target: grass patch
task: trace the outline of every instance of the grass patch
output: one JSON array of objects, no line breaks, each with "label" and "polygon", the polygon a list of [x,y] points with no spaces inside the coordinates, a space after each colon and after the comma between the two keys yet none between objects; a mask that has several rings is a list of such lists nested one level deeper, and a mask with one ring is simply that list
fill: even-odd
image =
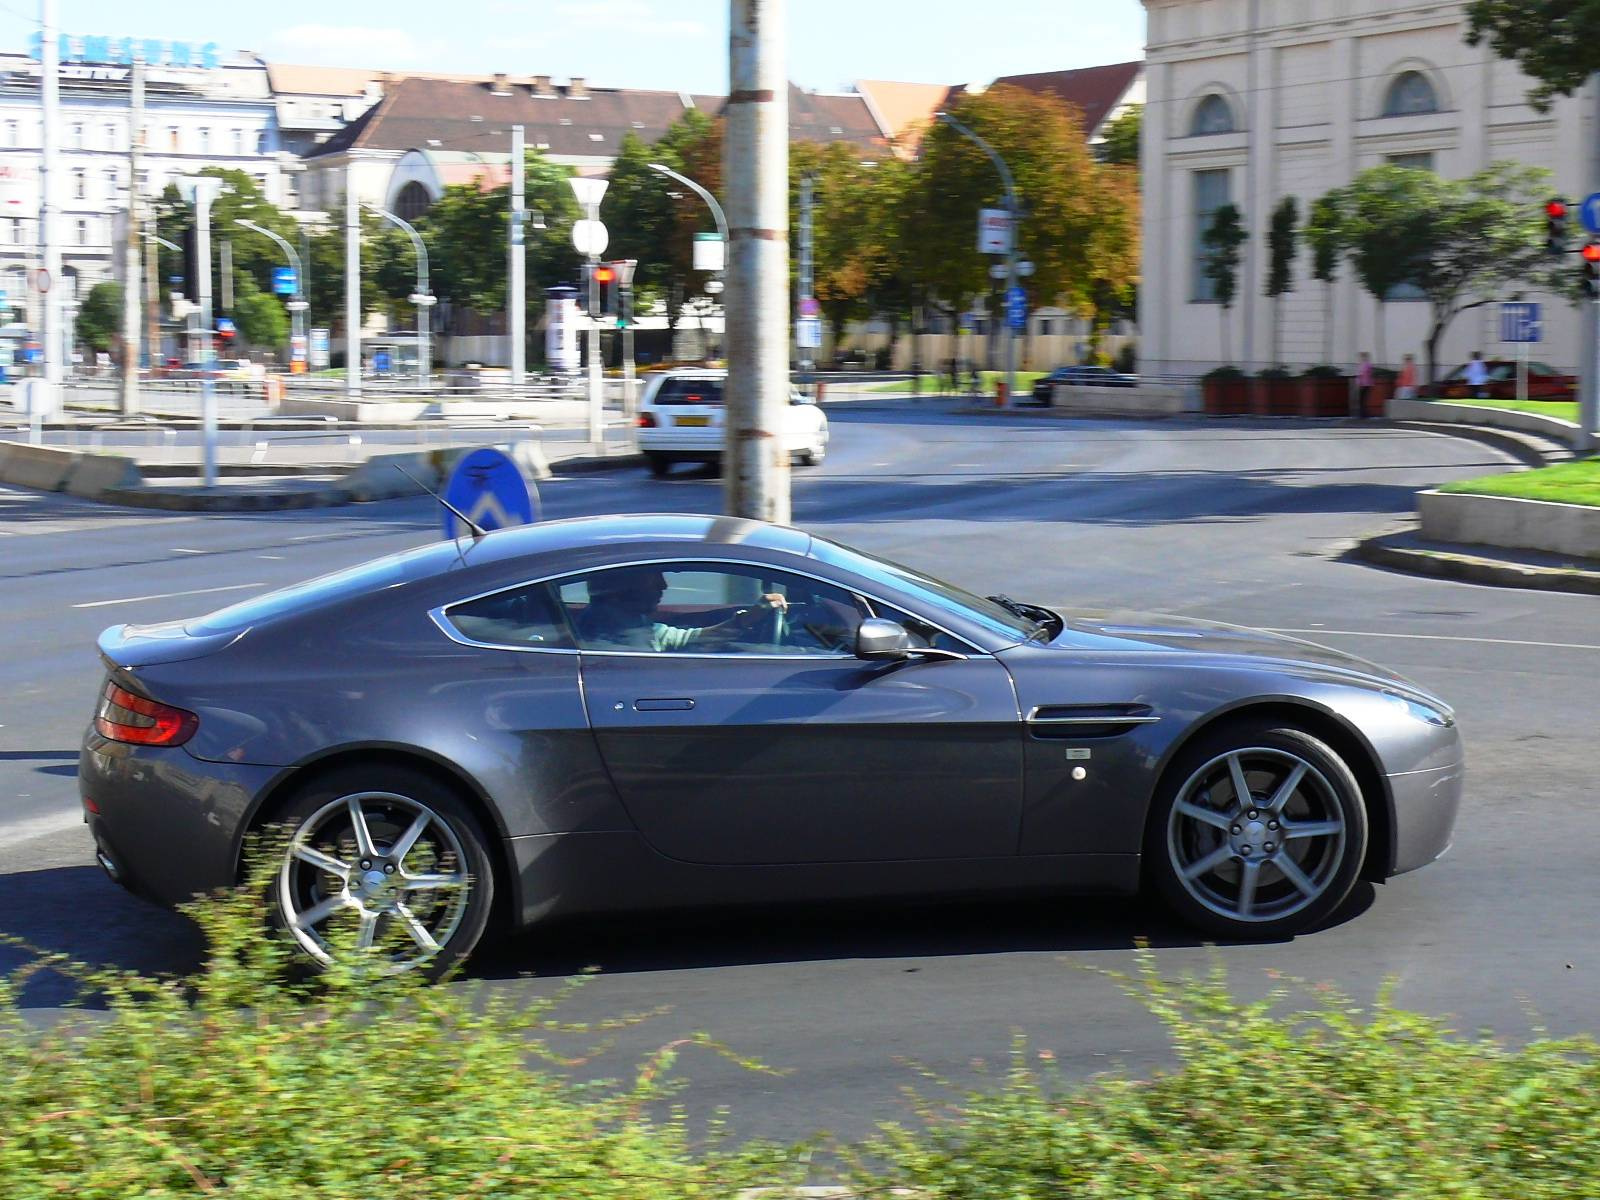
[{"label": "grass patch", "polygon": [[[637,1014],[595,1024],[561,1024],[555,1010],[564,994],[530,1000],[473,983],[430,987],[410,977],[385,977],[369,957],[309,984],[288,972],[288,949],[262,931],[261,889],[254,886],[191,908],[211,947],[204,970],[184,981],[78,967],[50,955],[0,981],[0,1173],[6,1196],[122,1200],[130,1197],[331,1200],[382,1194],[429,1200],[474,1196],[552,1200],[727,1200],[752,1187],[845,1180],[859,1197],[885,1200],[901,1187],[920,1200],[1122,1200],[1129,1197],[1420,1200],[1563,1200],[1592,1194],[1600,1172],[1600,1047],[1591,1038],[1537,1039],[1522,1048],[1454,1034],[1440,1022],[1393,1007],[1386,994],[1366,1009],[1327,989],[1282,986],[1260,1002],[1236,1001],[1218,967],[1207,978],[1166,981],[1143,950],[1135,973],[1113,977],[1168,1028],[1180,1066],[1150,1079],[1062,1080],[1050,1055],[1015,1039],[1009,1070],[986,1087],[917,1103],[918,1120],[816,1158],[821,1142],[733,1147],[716,1123],[704,1139],[671,1104],[670,1068],[682,1050],[697,1049],[766,1071],[699,1033],[674,1039],[616,1083],[573,1080],[614,1031],[660,1014]],[[46,968],[75,977],[106,1009],[37,1028],[21,1010],[30,975]],[[591,1049],[562,1052],[574,1038]]]},{"label": "grass patch", "polygon": [[1591,459],[1582,461],[1559,464],[1539,469],[1458,481],[1443,486],[1440,490],[1450,493],[1509,497],[1595,506],[1600,506],[1600,460]]},{"label": "grass patch", "polygon": [[1441,401],[1453,405],[1481,408],[1490,408],[1529,413],[1554,417],[1576,423],[1579,418],[1579,407],[1577,401],[1526,401],[1464,398]]},{"label": "grass patch", "polygon": [[[913,394],[913,384],[911,380],[896,380],[869,386],[866,390],[873,393],[894,394]],[[940,376],[929,372],[924,375],[922,382],[922,394],[941,394],[948,385],[948,376]],[[1018,393],[1031,392],[1033,384],[1047,373],[1036,371],[1017,371],[1016,376]],[[993,396],[996,383],[1005,380],[1005,373],[1001,371],[986,371],[981,373],[983,393]],[[962,375],[962,394],[966,393],[969,376]],[[849,386],[845,384],[834,383],[829,386]]]}]

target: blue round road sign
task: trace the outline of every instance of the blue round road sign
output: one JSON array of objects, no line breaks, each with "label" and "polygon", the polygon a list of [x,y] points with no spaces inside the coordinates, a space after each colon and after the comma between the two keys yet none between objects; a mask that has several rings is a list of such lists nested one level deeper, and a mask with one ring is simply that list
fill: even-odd
[{"label": "blue round road sign", "polygon": [[1593,234],[1600,235],[1600,193],[1595,193],[1588,196],[1583,203],[1580,210],[1580,220],[1586,230]]},{"label": "blue round road sign", "polygon": [[[533,499],[523,470],[511,456],[499,450],[484,447],[470,453],[457,464],[442,495],[446,501],[464,514],[480,528],[489,531],[531,523],[534,518]],[[445,538],[454,538],[471,534],[453,514],[447,510],[441,515]]]}]

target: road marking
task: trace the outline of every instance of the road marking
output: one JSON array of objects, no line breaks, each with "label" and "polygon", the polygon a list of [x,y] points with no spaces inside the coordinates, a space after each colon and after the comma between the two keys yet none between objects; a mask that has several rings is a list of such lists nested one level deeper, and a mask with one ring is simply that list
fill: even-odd
[{"label": "road marking", "polygon": [[208,551],[198,549],[182,548],[173,548],[171,552],[176,553],[195,555],[205,554]]},{"label": "road marking", "polygon": [[113,605],[233,591],[264,587],[263,583],[244,584],[159,594],[113,599],[82,603],[71,605],[75,609],[89,609]]},{"label": "road marking", "polygon": [[1341,630],[1321,628],[1311,629],[1265,628],[1266,632],[1290,635],[1304,635],[1341,636],[1438,641],[1476,644],[1600,651],[1600,645],[1592,644],[1475,637],[1447,635]]},{"label": "road marking", "polygon": [[265,560],[282,561],[286,556],[263,554],[257,557]]}]

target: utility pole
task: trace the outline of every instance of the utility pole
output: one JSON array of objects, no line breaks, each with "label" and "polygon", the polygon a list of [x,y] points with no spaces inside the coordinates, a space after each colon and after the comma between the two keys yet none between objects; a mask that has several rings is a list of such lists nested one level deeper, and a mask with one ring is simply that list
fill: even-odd
[{"label": "utility pole", "polygon": [[[1587,453],[1594,451],[1596,444],[1596,432],[1600,425],[1600,297],[1579,308],[1583,313],[1580,322],[1579,428],[1575,449]],[[1585,125],[1587,180],[1600,182],[1600,71],[1590,76],[1588,94],[1588,106],[1593,116]]]},{"label": "utility pole", "polygon": [[59,166],[58,152],[59,102],[59,34],[56,0],[40,0],[42,75],[42,150],[40,172],[41,195],[39,233],[43,273],[41,339],[44,373],[48,395],[47,410],[52,410],[61,402],[62,355],[59,290],[64,284],[61,274],[61,257],[56,225]]},{"label": "utility pole", "polygon": [[815,176],[809,172],[802,177],[800,189],[799,248],[795,332],[795,341],[802,385],[810,383],[814,365],[810,351],[813,347],[808,332],[813,329],[814,285],[814,243],[813,224]]},{"label": "utility pole", "polygon": [[217,419],[215,384],[213,377],[213,317],[210,236],[211,204],[221,189],[221,180],[213,176],[186,176],[178,180],[180,193],[194,208],[196,286],[199,308],[200,364],[202,404],[203,456],[203,483],[208,489],[216,483]]},{"label": "utility pole", "polygon": [[511,207],[509,237],[508,333],[510,344],[511,387],[519,391],[525,384],[526,341],[525,327],[526,305],[526,254],[524,229],[525,209],[525,168],[524,125],[519,124],[512,126],[511,180]]},{"label": "utility pole", "polygon": [[596,284],[594,272],[608,243],[608,232],[599,218],[599,207],[609,185],[608,180],[573,175],[568,181],[580,206],[586,214],[585,219],[575,223],[573,231],[574,248],[587,257],[586,285],[590,298],[588,306],[589,324],[587,336],[588,436],[595,453],[604,453],[603,382],[599,326],[596,314],[599,307],[593,300]]},{"label": "utility pole", "polygon": [[361,391],[360,217],[353,164],[347,167],[345,195],[346,265],[346,397],[351,400],[359,400]]},{"label": "utility pole", "polygon": [[[270,239],[284,252],[295,277],[295,293],[286,306],[291,315],[291,346],[297,348],[305,345],[305,314],[308,306],[305,297],[305,281],[302,271],[302,258],[287,239],[271,230],[247,219],[236,218],[235,223]],[[291,352],[291,366],[295,361]]]},{"label": "utility pole", "polygon": [[142,224],[142,163],[144,87],[142,58],[136,56],[132,66],[129,123],[130,141],[128,203],[123,264],[123,355],[121,385],[121,413],[125,417],[136,415],[140,408],[140,290],[141,286],[140,247]]},{"label": "utility pole", "polygon": [[789,389],[788,284],[788,98],[784,46],[786,7],[784,0],[730,0],[730,88],[726,110],[725,172],[729,214],[728,277],[724,307],[727,330],[728,377],[725,389],[724,507],[727,515],[786,524],[790,521],[790,468],[783,428]]}]

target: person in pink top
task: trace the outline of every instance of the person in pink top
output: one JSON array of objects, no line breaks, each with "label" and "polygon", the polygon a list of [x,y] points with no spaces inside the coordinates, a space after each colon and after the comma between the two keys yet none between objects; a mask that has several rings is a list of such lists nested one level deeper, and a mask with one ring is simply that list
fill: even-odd
[{"label": "person in pink top", "polygon": [[1366,419],[1368,402],[1373,384],[1373,367],[1369,354],[1364,351],[1360,353],[1355,379],[1357,395],[1356,419]]}]

